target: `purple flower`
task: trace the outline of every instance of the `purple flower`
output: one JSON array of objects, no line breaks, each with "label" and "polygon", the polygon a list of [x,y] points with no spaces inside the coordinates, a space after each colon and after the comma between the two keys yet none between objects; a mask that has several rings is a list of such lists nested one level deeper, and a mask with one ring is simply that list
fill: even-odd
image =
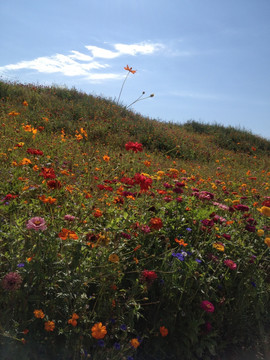
[{"label": "purple flower", "polygon": [[4,290],[11,291],[18,290],[21,286],[22,280],[21,275],[16,272],[11,272],[7,274],[6,274],[2,280],[2,286]]},{"label": "purple flower", "polygon": [[28,220],[27,225],[26,224],[27,229],[33,229],[37,231],[41,230],[42,231],[46,230],[47,228],[46,223],[44,219],[40,217],[35,217]]},{"label": "purple flower", "polygon": [[114,347],[116,350],[120,350],[121,346],[120,344],[116,342],[115,344],[114,342]]},{"label": "purple flower", "polygon": [[16,266],[20,268],[25,266],[25,264],[24,263],[20,263]]},{"label": "purple flower", "polygon": [[120,327],[121,330],[126,331],[127,330],[127,326],[124,324],[123,323]]},{"label": "purple flower", "polygon": [[98,346],[103,347],[105,346],[105,344],[104,340],[100,339],[98,341]]}]

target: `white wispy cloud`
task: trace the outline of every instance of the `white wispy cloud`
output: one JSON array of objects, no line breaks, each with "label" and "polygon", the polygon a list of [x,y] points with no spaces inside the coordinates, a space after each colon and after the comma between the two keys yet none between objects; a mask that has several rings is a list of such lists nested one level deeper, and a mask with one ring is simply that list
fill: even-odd
[{"label": "white wispy cloud", "polygon": [[59,73],[65,76],[83,76],[90,80],[100,80],[115,79],[123,76],[119,74],[111,72],[110,74],[104,70],[112,66],[103,62],[104,59],[108,60],[123,56],[151,55],[164,48],[163,44],[156,43],[144,42],[136,44],[127,44],[117,43],[111,45],[112,50],[104,47],[99,47],[90,45],[84,46],[90,53],[84,53],[74,50],[70,51],[69,55],[59,54],[36,58],[32,60],[17,62],[19,63],[5,65],[0,67],[0,73],[5,74],[10,72],[24,69],[29,70],[35,70],[41,73]]}]

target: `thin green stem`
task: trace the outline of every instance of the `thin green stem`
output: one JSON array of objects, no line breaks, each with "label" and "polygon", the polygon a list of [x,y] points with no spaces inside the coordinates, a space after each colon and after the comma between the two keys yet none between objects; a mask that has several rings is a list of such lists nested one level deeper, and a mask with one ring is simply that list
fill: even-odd
[{"label": "thin green stem", "polygon": [[117,102],[118,105],[119,103],[119,102],[122,92],[124,86],[129,74],[129,72],[128,72],[122,84],[122,85],[119,95]]}]

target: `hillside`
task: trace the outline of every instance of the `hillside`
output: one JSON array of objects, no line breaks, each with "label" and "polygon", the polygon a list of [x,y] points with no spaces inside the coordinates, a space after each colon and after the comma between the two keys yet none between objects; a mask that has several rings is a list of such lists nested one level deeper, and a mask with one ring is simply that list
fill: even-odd
[{"label": "hillside", "polygon": [[110,100],[67,89],[0,82],[1,111],[0,116],[0,309],[0,358],[28,360],[173,360],[229,360],[253,358],[268,359],[270,352],[269,340],[270,306],[270,195],[270,142],[247,131],[191,121],[178,125],[143,117]]}]

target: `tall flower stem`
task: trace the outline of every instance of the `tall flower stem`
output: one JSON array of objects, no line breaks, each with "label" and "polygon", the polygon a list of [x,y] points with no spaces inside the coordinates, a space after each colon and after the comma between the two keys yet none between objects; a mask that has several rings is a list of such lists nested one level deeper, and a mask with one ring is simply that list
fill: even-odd
[{"label": "tall flower stem", "polygon": [[119,95],[117,102],[117,106],[119,103],[119,102],[122,92],[124,86],[130,72],[128,72],[122,84],[122,85]]}]

